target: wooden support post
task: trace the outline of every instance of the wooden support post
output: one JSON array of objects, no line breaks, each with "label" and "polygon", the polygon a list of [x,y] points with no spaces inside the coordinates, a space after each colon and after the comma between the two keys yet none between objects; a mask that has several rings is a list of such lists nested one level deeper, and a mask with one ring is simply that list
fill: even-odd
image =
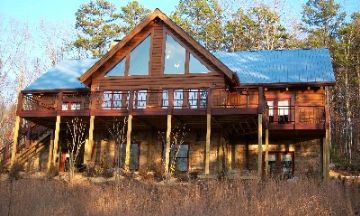
[{"label": "wooden support post", "polygon": [[265,130],[265,173],[267,177],[269,174],[269,166],[268,161],[269,145],[269,130],[267,127]]},{"label": "wooden support post", "polygon": [[[56,119],[55,131],[54,138],[54,145],[53,149],[52,160],[53,166],[56,166],[56,160],[58,155],[59,143],[60,129],[61,117],[62,116],[58,115],[57,114]],[[60,161],[60,158],[59,159]]]},{"label": "wooden support post", "polygon": [[54,140],[54,132],[52,131],[50,136],[50,140],[49,147],[48,156],[47,169],[49,172],[51,165],[53,156]]},{"label": "wooden support post", "polygon": [[20,125],[21,120],[20,116],[16,116],[14,129],[13,136],[13,141],[12,145],[11,154],[10,167],[12,167],[16,159],[16,155],[18,142],[18,138]]},{"label": "wooden support post", "polygon": [[131,141],[132,129],[132,124],[133,116],[131,113],[128,117],[127,128],[127,132],[126,147],[125,164],[125,171],[128,172],[130,171],[130,159],[131,149],[131,145],[132,139]]},{"label": "wooden support post", "polygon": [[258,162],[258,177],[261,178],[262,176],[262,145],[262,114],[258,114]]},{"label": "wooden support post", "polygon": [[206,137],[205,154],[205,168],[204,173],[205,175],[209,175],[210,171],[210,152],[211,134],[211,114],[209,113],[207,113],[207,128]]},{"label": "wooden support post", "polygon": [[170,158],[171,136],[172,120],[172,116],[173,115],[169,114],[167,116],[167,123],[166,138],[165,155],[165,175],[167,175],[169,174]]},{"label": "wooden support post", "polygon": [[93,145],[94,141],[93,136],[94,128],[95,116],[91,115],[90,117],[89,134],[87,142],[85,142],[85,147],[84,164],[87,165],[88,165],[91,160]]},{"label": "wooden support post", "polygon": [[325,133],[325,137],[321,140],[323,140],[322,147],[323,147],[322,151],[323,163],[322,162],[323,168],[323,179],[326,180],[328,179],[329,173],[330,154],[330,148],[329,133],[329,129],[326,129]]}]

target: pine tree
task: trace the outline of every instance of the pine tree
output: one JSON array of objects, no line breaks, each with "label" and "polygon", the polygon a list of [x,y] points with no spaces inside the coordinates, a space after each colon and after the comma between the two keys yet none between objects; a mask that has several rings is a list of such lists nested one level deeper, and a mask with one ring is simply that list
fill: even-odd
[{"label": "pine tree", "polygon": [[225,29],[226,35],[224,40],[226,45],[225,46],[228,51],[232,51],[254,49],[263,49],[270,50],[278,48],[283,48],[288,46],[287,40],[289,39],[289,35],[284,27],[280,24],[280,16],[276,12],[265,6],[260,6],[251,8],[245,13],[241,8],[236,13],[232,15],[231,19],[226,22]]},{"label": "pine tree", "polygon": [[119,18],[119,14],[116,13],[116,9],[114,5],[105,0],[98,0],[83,4],[82,4],[76,13],[76,23],[75,27],[79,32],[77,38],[74,43],[74,46],[79,49],[90,51],[94,57],[100,57],[106,52],[107,48],[107,43],[116,38],[121,30],[119,25],[115,23]]},{"label": "pine tree", "polygon": [[256,23],[252,20],[250,18],[242,9],[239,9],[236,13],[232,14],[231,18],[226,23],[224,28],[225,30],[225,36],[224,40],[225,48],[228,51],[233,52],[243,50],[248,50],[253,48],[253,41],[254,41],[251,33]]},{"label": "pine tree", "polygon": [[308,0],[306,4],[303,7],[303,15],[302,19],[305,24],[305,29],[309,34],[308,40],[308,44],[313,47],[326,47],[331,48],[332,44],[333,46],[337,30],[338,30],[345,17],[345,13],[340,12],[340,5],[334,2],[336,0]]},{"label": "pine tree", "polygon": [[210,51],[214,51],[222,49],[223,41],[224,37],[223,37],[222,14],[222,10],[220,5],[217,0],[180,0],[177,6],[175,11],[171,15],[171,19],[175,22],[194,38]]},{"label": "pine tree", "polygon": [[145,16],[151,12],[150,10],[145,8],[141,5],[140,5],[137,0],[129,2],[126,6],[121,7],[120,16],[122,23],[121,32],[125,35],[131,31]]}]

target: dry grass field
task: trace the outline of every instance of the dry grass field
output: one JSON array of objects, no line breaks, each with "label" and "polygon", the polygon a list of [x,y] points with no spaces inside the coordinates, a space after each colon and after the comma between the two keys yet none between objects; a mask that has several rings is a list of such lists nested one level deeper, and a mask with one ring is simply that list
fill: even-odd
[{"label": "dry grass field", "polygon": [[359,199],[359,197],[349,197],[344,186],[334,181],[326,183],[310,180],[300,180],[293,182],[269,180],[260,183],[253,181],[217,181],[213,180],[178,183],[167,183],[143,182],[128,178],[109,182],[95,183],[86,180],[76,183],[72,186],[63,181],[55,180],[49,180],[43,179],[22,179],[11,182],[7,180],[0,181],[0,215],[34,215],[38,216],[59,215],[178,215],[184,216],[189,215],[326,215],[355,215],[350,199]]}]

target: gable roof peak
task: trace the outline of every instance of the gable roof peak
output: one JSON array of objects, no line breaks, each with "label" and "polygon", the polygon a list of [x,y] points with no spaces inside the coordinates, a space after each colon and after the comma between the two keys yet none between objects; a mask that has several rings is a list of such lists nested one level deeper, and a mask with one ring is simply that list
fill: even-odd
[{"label": "gable roof peak", "polygon": [[86,84],[90,83],[89,79],[90,79],[93,73],[94,73],[119,50],[125,45],[136,35],[141,31],[154,20],[158,18],[162,20],[166,25],[174,31],[181,37],[207,58],[221,71],[225,74],[228,79],[233,82],[238,82],[232,71],[223,63],[218,59],[209,51],[200,44],[195,40],[180,27],[175,23],[164,13],[157,7],[153,12],[148,15],[133,29],[119,42],[108,51],[105,55],[80,77],[80,81]]}]

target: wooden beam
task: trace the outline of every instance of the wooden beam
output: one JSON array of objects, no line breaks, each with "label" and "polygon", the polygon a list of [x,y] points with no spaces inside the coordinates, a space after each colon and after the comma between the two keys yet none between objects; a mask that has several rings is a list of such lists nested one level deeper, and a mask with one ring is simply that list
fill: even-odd
[{"label": "wooden beam", "polygon": [[54,133],[52,129],[50,137],[49,149],[48,154],[47,171],[49,171],[52,163],[53,154],[54,142]]},{"label": "wooden beam", "polygon": [[206,136],[205,153],[205,168],[204,173],[205,175],[209,175],[210,171],[210,152],[211,134],[211,114],[209,113],[207,113],[207,127]]},{"label": "wooden beam", "polygon": [[172,115],[168,114],[167,117],[167,123],[166,138],[165,155],[165,175],[166,177],[169,173],[170,158],[170,154],[171,136],[170,138],[171,133]]},{"label": "wooden beam", "polygon": [[322,151],[322,156],[323,164],[322,162],[323,168],[323,178],[324,180],[328,180],[329,175],[329,171],[330,155],[330,148],[329,133],[329,129],[326,129],[325,132],[325,137],[321,140],[323,141],[322,146],[323,147]]},{"label": "wooden beam", "polygon": [[131,141],[132,127],[132,123],[133,117],[131,113],[128,117],[127,133],[126,146],[125,164],[125,171],[129,172],[130,170],[130,163],[131,145],[132,139]]},{"label": "wooden beam", "polygon": [[267,127],[265,130],[265,173],[267,177],[269,174],[269,166],[268,161],[269,145],[269,130]]},{"label": "wooden beam", "polygon": [[57,157],[57,155],[59,147],[59,140],[60,130],[61,116],[59,115],[57,115],[56,118],[55,130],[54,139],[54,144],[52,157],[53,161],[52,159],[53,166],[55,166]]},{"label": "wooden beam", "polygon": [[87,165],[88,165],[91,160],[93,146],[94,140],[93,136],[94,134],[94,130],[95,116],[90,116],[89,134],[87,142],[85,143],[85,147],[84,164]]},{"label": "wooden beam", "polygon": [[16,159],[16,155],[18,142],[19,131],[21,119],[20,116],[16,116],[14,129],[13,140],[11,152],[10,168],[11,167],[12,167]]},{"label": "wooden beam", "polygon": [[258,114],[258,162],[258,177],[261,178],[262,174],[262,143],[262,137],[263,139],[262,132],[262,114]]}]

